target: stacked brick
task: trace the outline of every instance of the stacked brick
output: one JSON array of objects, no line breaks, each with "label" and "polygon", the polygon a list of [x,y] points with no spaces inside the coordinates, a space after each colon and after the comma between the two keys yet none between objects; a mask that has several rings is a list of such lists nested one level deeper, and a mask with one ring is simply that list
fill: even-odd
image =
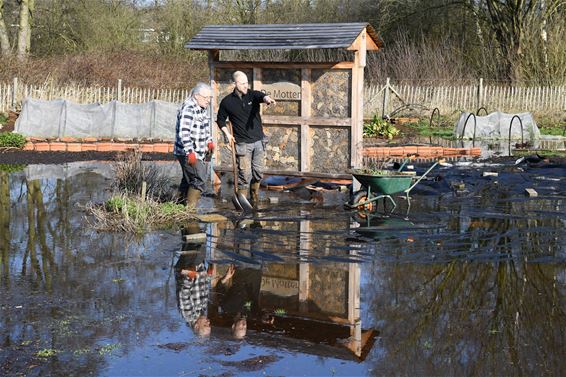
[{"label": "stacked brick", "polygon": [[173,153],[174,144],[171,142],[146,142],[142,143],[122,142],[115,142],[108,140],[99,140],[95,138],[84,138],[80,139],[70,138],[63,138],[56,140],[51,140],[35,138],[30,138],[22,150],[33,151],[73,152],[95,151],[98,152],[123,152],[131,150],[138,150],[145,153]]}]

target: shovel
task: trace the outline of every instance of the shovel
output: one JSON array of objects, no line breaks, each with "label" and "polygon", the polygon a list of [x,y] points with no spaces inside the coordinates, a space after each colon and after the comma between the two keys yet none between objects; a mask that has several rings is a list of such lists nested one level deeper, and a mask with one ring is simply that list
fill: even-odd
[{"label": "shovel", "polygon": [[[232,158],[232,162],[234,179],[234,196],[232,197],[232,201],[236,209],[248,213],[253,212],[253,207],[244,195],[238,192],[237,187],[238,178],[236,162],[235,147],[233,140],[234,139],[230,139],[230,146]],[[230,131],[233,136],[231,124],[230,127]]]}]

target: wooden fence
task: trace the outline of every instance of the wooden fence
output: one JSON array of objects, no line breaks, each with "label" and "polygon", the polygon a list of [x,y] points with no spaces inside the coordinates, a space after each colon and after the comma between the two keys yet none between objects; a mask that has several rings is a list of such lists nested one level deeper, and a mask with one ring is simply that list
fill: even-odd
[{"label": "wooden fence", "polygon": [[190,89],[147,89],[126,87],[122,87],[120,79],[116,87],[92,87],[74,86],[58,87],[47,85],[29,85],[20,83],[15,79],[13,83],[7,84],[0,83],[0,112],[6,112],[9,110],[20,109],[22,101],[28,96],[37,99],[45,100],[64,99],[80,104],[95,103],[105,103],[113,100],[117,100],[124,103],[144,103],[153,100],[158,100],[175,103],[181,103],[189,94]]},{"label": "wooden fence", "polygon": [[[551,113],[563,113],[566,109],[566,86],[526,87],[495,85],[484,85],[481,79],[477,85],[445,86],[435,86],[395,85],[388,80],[384,85],[368,86],[364,87],[364,116],[391,114],[395,115],[395,111],[404,107],[420,109],[429,115],[433,108],[439,108],[441,114],[448,115],[462,111],[475,111],[484,106],[488,112],[499,110],[505,112],[531,112],[540,114]],[[62,98],[78,103],[104,103],[115,99],[125,103],[142,103],[155,99],[179,104],[188,96],[189,90],[157,89],[147,89],[123,87],[120,79],[115,87],[84,87],[78,86],[56,87],[48,85],[29,85],[20,83],[15,78],[12,83],[4,84],[0,82],[0,112],[21,108],[21,101],[28,96],[38,99],[47,100]]]},{"label": "wooden fence", "polygon": [[566,109],[566,86],[527,87],[496,85],[484,85],[481,79],[477,85],[443,86],[392,85],[388,79],[385,85],[370,86],[365,88],[364,99],[364,112],[367,116],[375,114],[381,115],[393,114],[402,108],[428,110],[428,115],[434,108],[438,108],[442,115],[449,115],[463,111],[475,112],[483,106],[487,112],[500,111],[509,113],[524,112],[531,112],[540,114],[549,113],[563,113]]}]

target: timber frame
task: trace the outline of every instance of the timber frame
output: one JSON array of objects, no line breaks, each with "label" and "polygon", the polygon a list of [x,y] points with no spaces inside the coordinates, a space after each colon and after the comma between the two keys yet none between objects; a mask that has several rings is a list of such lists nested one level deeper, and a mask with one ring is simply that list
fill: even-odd
[{"label": "timber frame", "polygon": [[[350,23],[346,24],[265,25],[229,25],[207,26],[185,46],[190,49],[208,50],[209,80],[214,93],[211,103],[211,113],[214,118],[220,99],[219,86],[217,80],[219,70],[247,70],[253,72],[253,77],[248,77],[254,90],[262,90],[263,82],[262,78],[264,69],[300,70],[300,89],[301,95],[299,116],[279,115],[261,115],[264,127],[274,126],[299,128],[298,170],[293,173],[326,176],[325,172],[312,170],[311,162],[314,152],[309,140],[311,127],[338,128],[349,130],[349,166],[343,166],[341,173],[346,173],[347,169],[359,167],[362,163],[363,135],[363,90],[367,51],[377,51],[381,44],[373,28],[368,23]],[[343,117],[313,116],[311,111],[313,96],[311,90],[313,84],[312,73],[314,69],[328,71],[340,70],[350,72],[349,116]],[[308,49],[311,48],[339,48],[353,52],[354,60],[327,63],[220,61],[220,50],[259,49]],[[218,128],[214,127],[213,135],[218,141],[219,132]],[[260,34],[261,38],[252,38]]]}]

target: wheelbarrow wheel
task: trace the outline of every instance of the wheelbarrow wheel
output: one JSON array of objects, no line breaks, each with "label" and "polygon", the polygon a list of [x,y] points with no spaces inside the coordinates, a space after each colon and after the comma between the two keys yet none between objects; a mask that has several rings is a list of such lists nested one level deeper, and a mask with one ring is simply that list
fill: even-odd
[{"label": "wheelbarrow wheel", "polygon": [[369,198],[367,191],[363,190],[359,190],[354,193],[352,197],[351,204],[353,206],[358,210],[363,211],[373,211],[375,207],[373,206],[375,206],[374,202],[372,202],[362,205],[356,206],[357,203],[361,203],[365,202],[370,199]]}]

